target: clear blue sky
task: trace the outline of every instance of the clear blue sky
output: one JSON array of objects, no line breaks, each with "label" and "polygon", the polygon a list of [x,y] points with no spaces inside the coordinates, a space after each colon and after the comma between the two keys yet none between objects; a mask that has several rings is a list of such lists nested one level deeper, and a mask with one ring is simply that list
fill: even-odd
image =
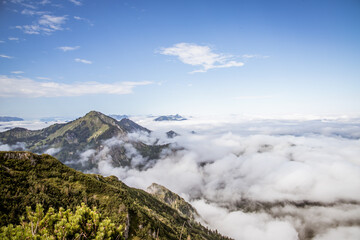
[{"label": "clear blue sky", "polygon": [[7,0],[0,3],[0,114],[27,118],[50,116],[80,116],[93,109],[106,113],[129,114],[265,114],[279,115],[286,114],[360,114],[360,2],[356,0],[331,0],[241,1],[205,1],[93,0],[45,0],[41,1]]}]

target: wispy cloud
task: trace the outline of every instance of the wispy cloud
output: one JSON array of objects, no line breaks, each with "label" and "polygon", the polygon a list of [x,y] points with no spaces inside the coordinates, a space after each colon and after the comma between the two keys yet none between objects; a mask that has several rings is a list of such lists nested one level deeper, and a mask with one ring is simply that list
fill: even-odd
[{"label": "wispy cloud", "polygon": [[86,64],[92,64],[92,61],[78,58],[74,59],[76,63],[77,62],[78,62]]},{"label": "wispy cloud", "polygon": [[42,80],[51,80],[51,78],[45,77],[36,77],[37,79]]},{"label": "wispy cloud", "polygon": [[5,41],[0,40],[0,43],[5,43]]},{"label": "wispy cloud", "polygon": [[78,6],[82,5],[82,2],[78,0],[69,0],[69,1]]},{"label": "wispy cloud", "polygon": [[64,46],[56,48],[59,49],[65,52],[70,51],[76,50],[80,48],[80,46],[76,46],[72,47],[68,46]]},{"label": "wispy cloud", "polygon": [[[30,2],[30,1],[16,0],[10,0],[9,2],[13,3],[14,4],[18,4],[24,7],[32,9],[37,9],[37,8],[32,2],[32,0],[30,5],[28,2]],[[4,2],[6,2],[5,0]]]},{"label": "wispy cloud", "polygon": [[49,12],[41,11],[33,10],[29,9],[25,9],[21,11],[21,14],[26,15],[31,15],[29,16],[37,15],[41,15],[46,14]]},{"label": "wispy cloud", "polygon": [[8,40],[13,41],[18,41],[20,39],[16,37],[9,37]]},{"label": "wispy cloud", "polygon": [[205,72],[211,69],[221,68],[236,67],[240,67],[244,65],[244,63],[232,60],[233,56],[221,54],[214,53],[209,46],[203,46],[195,44],[189,43],[178,43],[171,47],[165,48],[160,48],[160,53],[164,55],[175,56],[179,58],[183,63],[195,66],[201,66],[202,69],[192,71],[191,73],[200,72]]},{"label": "wispy cloud", "polygon": [[13,78],[4,75],[0,75],[0,97],[25,97],[29,98],[46,97],[64,97],[79,96],[93,94],[113,94],[117,95],[128,94],[132,93],[134,87],[144,85],[148,85],[152,83],[148,81],[134,82],[119,82],[109,83],[89,82],[75,83],[69,84],[59,83],[51,81],[43,82],[37,81],[27,78],[23,78],[19,77]]},{"label": "wispy cloud", "polygon": [[17,74],[23,74],[25,72],[21,71],[13,71],[10,73]]},{"label": "wispy cloud", "polygon": [[48,35],[56,31],[63,30],[63,29],[62,25],[66,22],[67,16],[56,16],[45,14],[46,15],[42,15],[38,21],[31,25],[16,26],[16,28],[21,29],[24,33],[29,34],[44,34]]},{"label": "wispy cloud", "polygon": [[261,55],[255,54],[245,54],[241,56],[243,57],[241,58],[250,59],[254,58],[261,59],[265,59],[270,57],[268,56]]},{"label": "wispy cloud", "polygon": [[87,23],[91,26],[95,26],[94,25],[89,19],[78,16],[74,16],[74,19],[80,21],[86,22]]},{"label": "wispy cloud", "polygon": [[14,58],[12,56],[4,55],[5,54],[0,54],[0,58],[5,58],[9,59]]},{"label": "wispy cloud", "polygon": [[39,2],[39,4],[44,5],[49,4],[52,2],[49,0],[41,0],[43,1]]}]

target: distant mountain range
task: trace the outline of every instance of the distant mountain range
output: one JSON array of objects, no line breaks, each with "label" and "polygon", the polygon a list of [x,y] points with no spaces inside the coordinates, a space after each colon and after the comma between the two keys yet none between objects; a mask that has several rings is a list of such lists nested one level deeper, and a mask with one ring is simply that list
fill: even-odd
[{"label": "distant mountain range", "polygon": [[17,121],[24,121],[24,119],[17,117],[1,116],[0,117],[0,122],[4,122]]},{"label": "distant mountain range", "polygon": [[178,114],[174,115],[161,116],[156,118],[155,117],[154,121],[182,121],[187,120],[187,119],[183,117]]},{"label": "distant mountain range", "polygon": [[[114,176],[106,177],[95,174],[84,174],[68,167],[49,155],[45,154],[39,155],[28,152],[0,152],[0,236],[4,230],[2,226],[7,226],[14,231],[6,233],[7,239],[26,239],[19,236],[15,237],[16,232],[21,232],[20,217],[26,215],[26,206],[33,207],[40,202],[46,211],[51,207],[56,210],[63,208],[71,210],[83,203],[87,204],[91,208],[95,207],[102,216],[107,217],[117,226],[122,225],[122,235],[115,239],[167,239],[171,240],[186,239],[229,240],[216,232],[209,230],[193,220],[192,216],[194,209],[180,197],[162,186],[154,184],[150,188],[154,190],[153,195],[141,190],[128,187]],[[92,112],[86,119],[96,114],[99,121],[103,116]],[[8,224],[19,225],[17,229],[13,228]],[[35,239],[34,235],[36,231],[35,226],[31,239]],[[50,239],[48,235],[40,239]],[[111,239],[104,237],[100,239]],[[85,222],[90,225],[93,223]]]},{"label": "distant mountain range", "polygon": [[[16,128],[0,133],[0,141],[4,144],[14,145],[20,142],[24,142],[27,150],[36,153],[40,153],[49,152],[63,162],[72,162],[72,167],[79,170],[88,170],[96,167],[97,162],[94,158],[86,163],[75,162],[80,158],[81,153],[87,150],[92,149],[99,153],[104,147],[104,141],[114,138],[121,140],[124,144],[111,146],[109,153],[113,160],[112,164],[115,166],[131,166],[131,159],[125,148],[125,144],[130,144],[140,154],[149,161],[159,158],[159,153],[168,145],[148,145],[140,141],[132,140],[128,138],[128,134],[139,131],[146,133],[150,133],[151,131],[143,127],[128,119],[124,118],[118,121],[99,112],[92,111],[82,117],[68,123],[60,124],[55,124],[40,130],[29,130],[22,128]],[[143,166],[137,166],[140,168]]]},{"label": "distant mountain range", "polygon": [[129,118],[129,116],[127,115],[122,115],[110,114],[112,115],[107,115],[110,117],[115,119],[119,121],[125,118]]},{"label": "distant mountain range", "polygon": [[59,122],[57,121],[64,122],[69,122],[69,119],[62,117],[44,117],[46,118],[41,118],[40,121],[43,122]]}]

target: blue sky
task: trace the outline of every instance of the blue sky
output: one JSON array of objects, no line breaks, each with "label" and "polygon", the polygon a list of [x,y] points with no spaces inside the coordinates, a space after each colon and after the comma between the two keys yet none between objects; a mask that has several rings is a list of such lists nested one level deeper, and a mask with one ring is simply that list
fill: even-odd
[{"label": "blue sky", "polygon": [[50,116],[80,116],[91,110],[97,110],[109,114],[171,114],[178,113],[186,115],[207,114],[240,114],[273,115],[296,114],[329,115],[360,114],[360,2],[356,0],[322,1],[299,0],[287,1],[131,1],[109,0],[100,1],[80,0],[46,0],[42,1],[8,0],[0,3],[0,114],[30,118]]}]

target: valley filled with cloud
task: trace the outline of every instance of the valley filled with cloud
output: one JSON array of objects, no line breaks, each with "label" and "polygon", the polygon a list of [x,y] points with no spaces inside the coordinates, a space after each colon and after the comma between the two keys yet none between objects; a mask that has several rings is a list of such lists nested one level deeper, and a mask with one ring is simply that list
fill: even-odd
[{"label": "valley filled with cloud", "polygon": [[[171,144],[163,151],[160,159],[151,161],[141,156],[132,145],[118,138],[114,138],[104,141],[101,151],[90,149],[82,153],[80,158],[73,161],[87,165],[91,160],[95,167],[87,172],[102,174],[106,176],[114,175],[130,186],[145,189],[153,182],[163,185],[181,196],[192,204],[200,214],[198,221],[228,236],[239,239],[352,239],[360,233],[360,160],[359,119],[266,120],[262,119],[248,119],[231,116],[221,119],[193,117],[186,121],[176,122],[157,122],[148,117],[133,117],[142,125],[154,131],[150,134],[146,132],[137,132],[127,135],[130,140],[141,141],[147,144]],[[125,147],[126,154],[131,160],[131,165],[124,167],[114,166],[110,152],[117,146]],[[172,129],[180,135],[173,138],[167,138],[165,133]],[[14,146],[0,146],[3,151],[21,147],[21,144]],[[47,153],[56,153],[62,149],[49,149]]]}]

